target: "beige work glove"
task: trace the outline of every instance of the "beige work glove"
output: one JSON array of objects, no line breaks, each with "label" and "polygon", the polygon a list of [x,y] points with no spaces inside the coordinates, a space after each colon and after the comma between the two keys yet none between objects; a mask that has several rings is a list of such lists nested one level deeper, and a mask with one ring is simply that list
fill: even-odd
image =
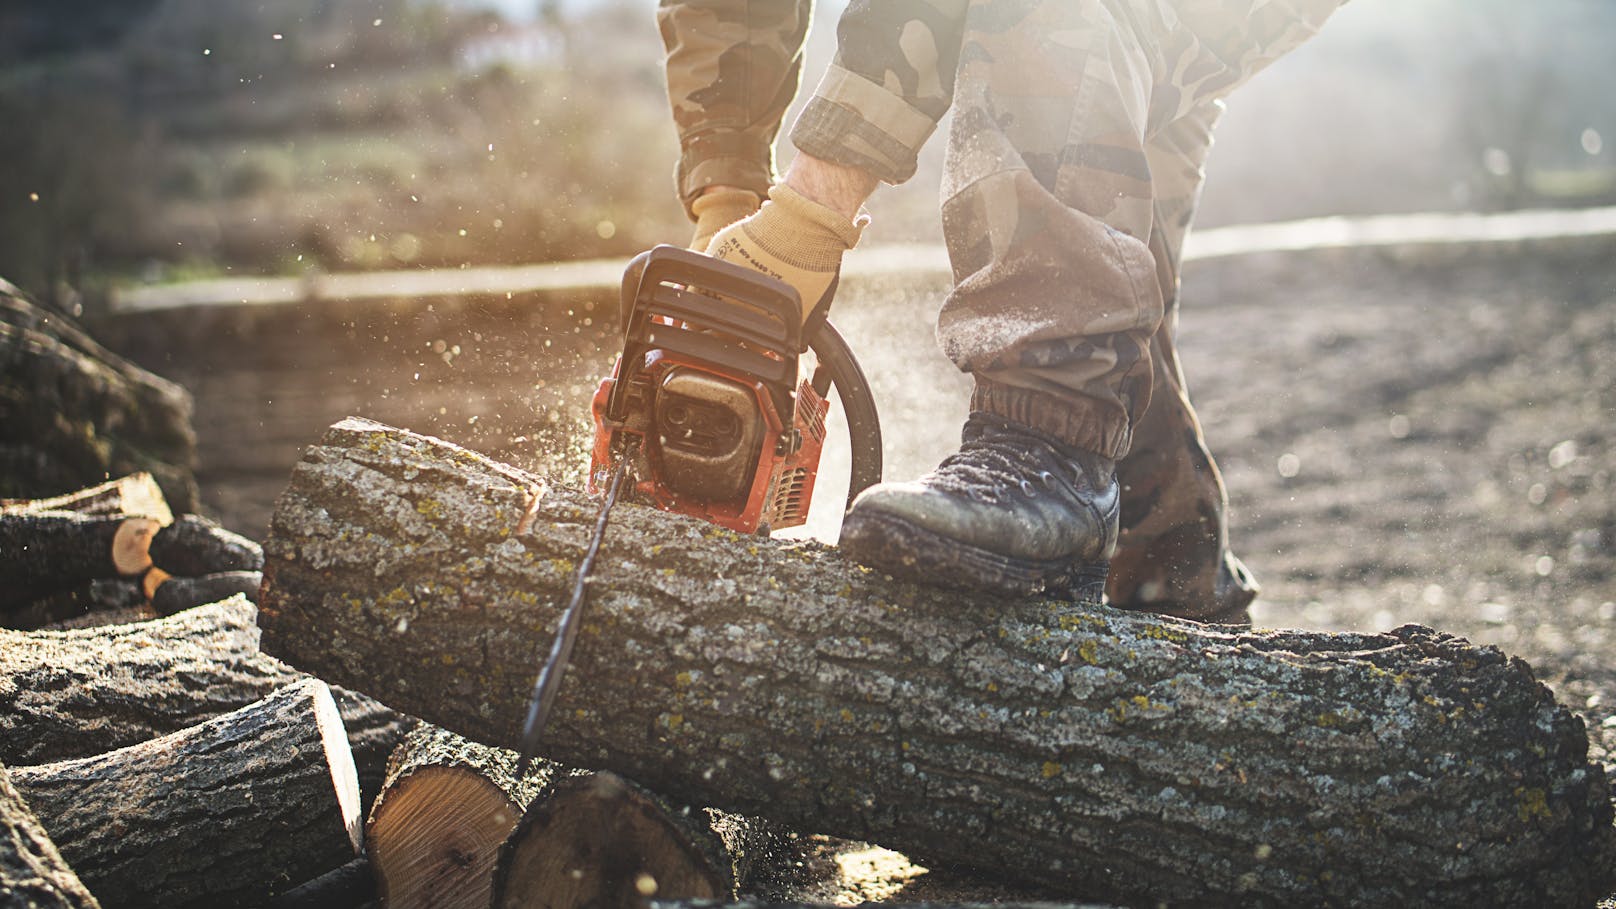
[{"label": "beige work glove", "polygon": [[838,273],[843,253],[856,245],[869,218],[862,213],[855,222],[825,206],[814,202],[783,184],[771,188],[768,202],[755,214],[718,232],[708,246],[707,254],[725,261],[750,267],[791,285],[800,295],[804,321],[825,294]]},{"label": "beige work glove", "polygon": [[723,229],[757,212],[761,201],[758,195],[748,190],[732,187],[725,187],[701,194],[691,202],[691,212],[696,218],[695,232],[689,246],[692,251],[706,253],[714,235]]}]

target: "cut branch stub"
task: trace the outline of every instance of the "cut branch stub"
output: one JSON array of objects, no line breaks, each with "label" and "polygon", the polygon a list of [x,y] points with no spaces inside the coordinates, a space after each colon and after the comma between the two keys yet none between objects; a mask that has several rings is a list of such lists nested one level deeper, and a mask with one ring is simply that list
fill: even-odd
[{"label": "cut branch stub", "polygon": [[[1585,728],[1516,659],[1414,625],[1384,634],[1245,632],[1055,601],[1017,601],[905,584],[848,563],[824,546],[745,537],[691,519],[620,504],[606,538],[577,650],[545,738],[551,759],[613,770],[675,800],[769,817],[797,829],[883,843],[924,863],[963,866],[1092,898],[1139,902],[1518,904],[1589,903],[1609,893],[1616,856],[1609,788],[1602,766],[1587,760]],[[527,695],[586,544],[597,502],[551,483],[526,533],[516,533],[539,479],[436,440],[351,418],[306,452],[277,508],[268,545],[261,617],[266,651],[472,738],[507,746],[517,742]]]}]

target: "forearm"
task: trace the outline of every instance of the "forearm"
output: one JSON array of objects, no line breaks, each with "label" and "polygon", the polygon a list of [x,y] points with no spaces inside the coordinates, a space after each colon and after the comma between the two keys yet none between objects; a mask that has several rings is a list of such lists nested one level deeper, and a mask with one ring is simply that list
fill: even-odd
[{"label": "forearm", "polygon": [[805,152],[799,152],[788,168],[783,182],[805,197],[853,220],[880,182],[876,176],[863,169],[839,164],[816,157]]}]

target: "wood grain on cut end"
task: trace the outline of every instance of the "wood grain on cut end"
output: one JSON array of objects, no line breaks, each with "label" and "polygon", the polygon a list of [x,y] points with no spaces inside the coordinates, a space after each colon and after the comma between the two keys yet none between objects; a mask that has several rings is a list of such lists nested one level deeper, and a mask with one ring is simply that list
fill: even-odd
[{"label": "wood grain on cut end", "polygon": [[508,909],[529,906],[540,895],[553,909],[580,909],[591,906],[632,906],[654,896],[674,898],[712,898],[726,895],[728,875],[714,868],[706,856],[693,847],[686,833],[673,824],[664,806],[607,771],[561,780],[532,806],[504,847],[495,876],[495,908]]},{"label": "wood grain on cut end", "polygon": [[111,553],[112,562],[118,573],[124,576],[136,576],[152,566],[150,547],[152,538],[162,525],[156,519],[141,517],[132,517],[124,520],[119,526],[113,538]]},{"label": "wood grain on cut end", "polygon": [[139,472],[60,496],[43,499],[0,500],[0,513],[26,513],[46,511],[68,511],[89,515],[121,515],[151,517],[165,526],[174,522],[173,514],[151,474],[144,472]]},{"label": "wood grain on cut end", "polygon": [[500,845],[516,826],[521,809],[492,782],[468,768],[457,766],[423,766],[392,785],[368,824],[369,849],[383,900],[390,909],[484,907],[489,903],[491,877]]}]

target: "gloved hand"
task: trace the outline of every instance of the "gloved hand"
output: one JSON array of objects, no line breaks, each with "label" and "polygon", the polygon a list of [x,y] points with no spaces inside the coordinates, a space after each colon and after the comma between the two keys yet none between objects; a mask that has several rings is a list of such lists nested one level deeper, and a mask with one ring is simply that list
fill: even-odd
[{"label": "gloved hand", "polygon": [[706,253],[714,235],[723,229],[757,212],[761,201],[756,194],[748,190],[727,186],[713,189],[698,196],[691,204],[691,211],[696,217],[695,233],[689,247],[692,251]]},{"label": "gloved hand", "polygon": [[818,304],[837,275],[843,253],[856,245],[869,218],[862,214],[854,221],[782,184],[771,188],[768,200],[757,213],[718,232],[709,245],[706,253],[719,259],[759,270],[792,286],[800,295],[804,319]]}]

